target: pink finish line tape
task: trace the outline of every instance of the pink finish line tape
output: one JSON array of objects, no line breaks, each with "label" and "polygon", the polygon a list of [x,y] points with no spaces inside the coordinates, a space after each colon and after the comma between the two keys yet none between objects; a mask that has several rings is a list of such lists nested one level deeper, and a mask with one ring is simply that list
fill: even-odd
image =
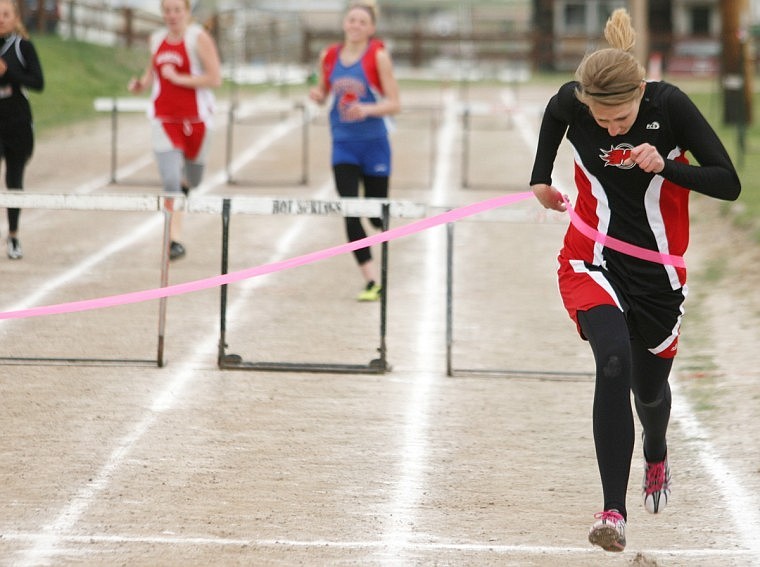
[{"label": "pink finish line tape", "polygon": [[[468,205],[355,241],[288,259],[209,278],[153,289],[86,300],[77,301],[0,313],[0,320],[13,319],[78,312],[141,302],[199,291],[312,263],[369,246],[403,237],[434,227],[496,208],[516,203],[533,197],[533,192],[523,192],[496,197]],[[631,245],[599,233],[581,221],[565,198],[572,223],[586,236],[611,248],[636,257],[661,263],[683,266],[683,257],[662,254]]]},{"label": "pink finish line tape", "polygon": [[684,258],[681,256],[668,254],[655,251],[624,242],[613,237],[603,234],[586,224],[577,214],[572,207],[567,197],[563,195],[562,197],[567,207],[571,222],[576,229],[588,238],[604,246],[627,255],[641,259],[665,265],[672,265],[676,267],[682,268],[686,267]]},{"label": "pink finish line tape", "polygon": [[222,275],[159,288],[117,295],[0,313],[0,319],[17,319],[48,315],[77,312],[141,302],[199,291],[315,262],[358,249],[416,233],[435,226],[451,222],[492,209],[525,200],[533,196],[532,191],[501,196],[458,208],[371,236],[363,239],[284,260]]}]

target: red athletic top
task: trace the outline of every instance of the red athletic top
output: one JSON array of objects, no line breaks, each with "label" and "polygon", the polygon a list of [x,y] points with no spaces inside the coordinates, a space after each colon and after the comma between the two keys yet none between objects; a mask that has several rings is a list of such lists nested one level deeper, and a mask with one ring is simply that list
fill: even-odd
[{"label": "red athletic top", "polygon": [[209,88],[190,88],[173,84],[161,75],[161,68],[166,65],[173,65],[179,73],[198,75],[202,73],[202,67],[197,51],[197,40],[203,28],[198,24],[192,23],[187,29],[181,42],[171,44],[167,39],[167,29],[161,29],[151,37],[152,62],[154,73],[151,116],[165,122],[185,121],[198,122],[208,122],[213,112],[214,97]]}]

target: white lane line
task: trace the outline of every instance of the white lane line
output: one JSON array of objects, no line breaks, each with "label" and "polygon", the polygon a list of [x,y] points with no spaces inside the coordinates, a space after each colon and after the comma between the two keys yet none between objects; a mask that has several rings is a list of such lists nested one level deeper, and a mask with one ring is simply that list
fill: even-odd
[{"label": "white lane line", "polygon": [[[319,540],[257,539],[234,538],[159,536],[126,536],[110,534],[92,534],[88,535],[63,535],[58,538],[61,542],[72,544],[145,544],[186,547],[237,547],[282,549],[295,548],[307,549],[374,550],[386,549],[386,542],[380,540],[348,541]],[[601,557],[599,549],[592,547],[538,546],[510,544],[444,541],[430,542],[407,542],[402,549],[416,552],[447,551],[507,555],[547,556],[548,561],[555,561],[564,556],[578,556]],[[648,559],[706,558],[735,558],[760,559],[755,553],[747,550],[702,548],[672,549],[636,549],[627,547],[626,556],[636,554]],[[1,540],[26,543],[48,540],[48,536],[25,532],[4,532]]]},{"label": "white lane line", "polygon": [[[383,516],[387,519],[383,527],[382,546],[389,564],[397,564],[399,551],[408,547],[411,538],[420,536],[413,530],[421,496],[424,492],[424,471],[428,468],[429,424],[430,404],[440,373],[441,332],[437,325],[443,320],[445,294],[441,288],[445,278],[444,244],[445,236],[440,226],[423,234],[425,249],[422,270],[424,281],[420,282],[420,288],[426,290],[426,299],[418,305],[420,311],[415,332],[419,342],[414,350],[417,354],[414,364],[419,371],[411,371],[412,381],[404,410],[401,451],[402,459],[394,476],[397,480],[387,511]],[[434,173],[431,203],[442,203],[447,195],[452,177],[450,164],[455,162],[453,155],[456,135],[456,102],[451,90],[444,94],[444,116],[437,140],[437,159]]]},{"label": "white lane line", "polygon": [[[198,366],[215,354],[218,344],[218,330],[210,324],[211,333],[190,351],[196,354],[175,369],[167,370],[172,377],[164,389],[155,396],[149,412],[128,431],[117,443],[111,454],[92,481],[80,489],[52,522],[44,526],[41,534],[34,541],[33,547],[22,551],[18,565],[25,566],[45,564],[61,552],[59,548],[75,525],[100,494],[108,487],[115,473],[121,466],[130,452],[152,427],[161,413],[172,408],[197,373]],[[256,156],[260,151],[286,133],[296,124],[281,123],[267,136],[262,136],[257,144],[248,149],[237,161],[238,166]],[[296,242],[306,223],[302,218],[298,218],[283,237],[287,243]],[[249,294],[242,292],[228,308],[228,312],[232,317],[242,306]],[[225,173],[219,173],[203,186],[208,190],[215,184],[224,183]],[[290,252],[281,247],[267,262],[280,261]],[[262,280],[254,279],[243,290],[251,290]],[[320,196],[328,191],[333,185],[327,183],[319,190]],[[144,224],[135,231],[145,233],[145,225],[155,224],[153,220]],[[69,269],[70,279],[74,279],[79,273]]]},{"label": "white lane line", "polygon": [[[760,502],[744,488],[743,479],[728,466],[728,460],[717,451],[712,443],[708,432],[699,421],[694,410],[682,390],[675,374],[670,379],[672,394],[672,415],[688,442],[696,446],[697,457],[703,468],[721,493],[721,497],[713,497],[704,501],[706,505],[715,508],[721,506],[727,508],[735,528],[735,532],[741,539],[744,546],[760,558],[760,540],[757,535],[760,531]],[[677,469],[673,469],[674,475],[677,479]]]},{"label": "white lane line", "polygon": [[[674,372],[670,381],[673,392],[672,413],[673,420],[682,430],[686,438],[697,444],[697,451],[700,462],[721,492],[721,498],[714,501],[729,507],[730,516],[736,532],[746,547],[754,553],[760,554],[760,540],[757,536],[760,531],[760,518],[758,501],[744,488],[741,477],[731,470],[726,459],[719,454],[710,441],[709,435],[696,416],[695,412],[682,392],[679,385],[676,372]],[[515,119],[523,139],[530,148],[536,148],[539,134],[530,125],[524,115],[517,113]]]}]

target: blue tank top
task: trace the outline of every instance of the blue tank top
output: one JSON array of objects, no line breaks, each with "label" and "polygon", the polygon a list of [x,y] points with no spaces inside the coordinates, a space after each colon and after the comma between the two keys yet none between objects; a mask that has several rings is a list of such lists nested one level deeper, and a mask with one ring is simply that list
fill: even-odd
[{"label": "blue tank top", "polygon": [[373,103],[378,101],[380,95],[374,91],[367,77],[363,67],[361,58],[349,66],[342,65],[339,55],[329,78],[333,97],[333,104],[329,116],[332,135],[334,141],[366,140],[387,137],[388,131],[384,118],[372,117],[357,121],[350,121],[344,118],[342,110],[350,103],[354,102],[367,103]]}]

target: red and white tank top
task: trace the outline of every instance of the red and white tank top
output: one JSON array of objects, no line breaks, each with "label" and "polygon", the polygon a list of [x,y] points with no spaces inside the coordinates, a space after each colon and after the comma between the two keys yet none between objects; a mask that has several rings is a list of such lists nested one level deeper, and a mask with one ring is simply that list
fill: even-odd
[{"label": "red and white tank top", "polygon": [[150,42],[154,77],[152,95],[153,104],[149,110],[149,116],[163,122],[186,121],[209,123],[214,111],[214,96],[209,88],[190,88],[174,84],[161,76],[161,67],[165,65],[173,65],[179,73],[197,75],[201,74],[203,70],[197,49],[198,38],[203,29],[198,23],[191,23],[187,28],[180,43],[169,42],[167,36],[169,30],[163,29],[154,32]]}]

